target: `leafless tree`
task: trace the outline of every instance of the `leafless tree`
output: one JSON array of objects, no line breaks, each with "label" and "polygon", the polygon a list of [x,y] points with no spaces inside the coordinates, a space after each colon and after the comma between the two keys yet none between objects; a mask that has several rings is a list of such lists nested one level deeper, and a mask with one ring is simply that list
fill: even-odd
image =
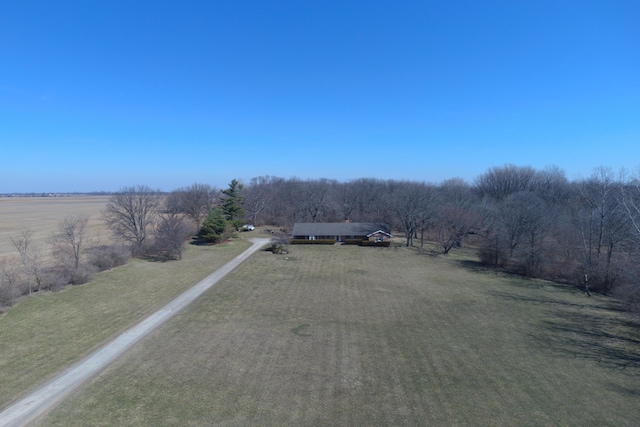
[{"label": "leafless tree", "polygon": [[244,200],[245,213],[248,222],[254,225],[258,225],[258,215],[264,210],[268,203],[269,198],[273,197],[273,182],[279,178],[268,176],[259,176],[251,179],[249,184],[243,188],[242,193]]},{"label": "leafless tree", "polygon": [[32,293],[34,285],[37,286],[37,290],[40,291],[43,284],[43,276],[44,266],[41,248],[33,241],[31,231],[28,227],[22,231],[18,236],[10,236],[10,240],[19,253],[29,294]]},{"label": "leafless tree", "polygon": [[196,229],[200,228],[204,219],[219,199],[220,190],[207,184],[195,183],[190,186],[173,191],[166,197],[166,210],[171,213],[183,213],[193,221]]},{"label": "leafless tree", "polygon": [[547,202],[556,207],[566,211],[568,208],[567,203],[572,195],[571,187],[566,177],[565,172],[556,166],[549,166],[544,169],[536,173],[536,184],[534,188],[535,193]]},{"label": "leafless tree", "polygon": [[389,189],[389,182],[373,178],[359,178],[343,184],[346,188],[342,195],[341,202],[350,208],[349,213],[349,218],[344,218],[357,222],[387,222],[391,209]]},{"label": "leafless tree", "polygon": [[438,188],[438,196],[437,225],[439,242],[443,249],[443,253],[447,254],[453,247],[460,246],[465,238],[472,232],[476,231],[479,227],[481,223],[481,218],[474,209],[477,205],[470,187],[465,181],[459,178],[445,180]]},{"label": "leafless tree", "polygon": [[173,258],[182,259],[183,248],[186,240],[195,233],[194,228],[187,223],[181,214],[171,213],[162,213],[158,217],[155,233],[155,245],[159,252],[168,258]]},{"label": "leafless tree", "polygon": [[111,197],[103,213],[103,219],[116,238],[131,244],[134,256],[140,255],[143,251],[154,222],[161,204],[161,194],[146,186],[125,187]]},{"label": "leafless tree", "polygon": [[629,218],[625,214],[624,203],[620,203],[619,195],[621,191],[620,183],[614,178],[613,173],[609,168],[597,168],[591,177],[579,184],[580,202],[574,215],[581,234],[584,258],[584,275],[588,275],[592,287],[595,286],[606,292],[610,291],[618,275],[616,255],[629,234]]},{"label": "leafless tree", "polygon": [[62,222],[58,224],[57,232],[53,235],[52,240],[54,251],[59,261],[66,265],[71,263],[68,267],[78,270],[80,266],[82,251],[84,247],[86,231],[88,220],[88,216],[67,216]]},{"label": "leafless tree", "polygon": [[406,246],[412,246],[414,237],[420,229],[424,230],[433,220],[435,213],[435,205],[433,188],[423,183],[411,182],[404,181],[398,183],[393,194],[393,205],[397,221],[405,235],[406,239]]},{"label": "leafless tree", "polygon": [[515,227],[518,233],[522,233],[523,246],[523,250],[519,252],[520,256],[520,264],[523,268],[523,272],[530,276],[535,276],[539,274],[543,257],[545,238],[550,230],[552,222],[549,207],[543,200],[534,193],[528,192],[517,193],[514,197],[512,209],[513,209],[518,223]]},{"label": "leafless tree", "polygon": [[326,196],[332,183],[326,179],[320,179],[318,180],[309,180],[303,183],[302,187],[301,202],[302,200],[301,210],[301,214],[307,221],[315,223],[321,220],[327,206]]},{"label": "leafless tree", "polygon": [[18,272],[16,271],[15,264],[5,258],[0,258],[0,305],[12,305],[14,301],[20,294],[18,287]]},{"label": "leafless tree", "polygon": [[521,167],[509,164],[499,167],[494,167],[490,169],[485,173],[476,178],[476,188],[481,197],[488,197],[494,200],[499,201],[503,200],[511,194],[523,191],[531,191],[537,186],[537,174],[536,170],[530,167]]},{"label": "leafless tree", "polygon": [[637,238],[640,238],[640,167],[635,176],[629,177],[628,172],[624,171],[622,173],[623,181],[620,188],[618,199],[623,210],[626,214],[635,233]]}]

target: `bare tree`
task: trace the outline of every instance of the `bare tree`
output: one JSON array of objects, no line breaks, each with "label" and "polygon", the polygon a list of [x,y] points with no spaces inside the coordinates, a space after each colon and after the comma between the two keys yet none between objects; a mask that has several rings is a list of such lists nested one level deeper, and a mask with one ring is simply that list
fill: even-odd
[{"label": "bare tree", "polygon": [[629,235],[628,211],[625,212],[624,203],[620,203],[619,195],[621,190],[621,185],[615,179],[610,169],[601,167],[597,169],[591,177],[579,184],[580,203],[574,217],[577,223],[582,237],[584,258],[584,275],[588,275],[591,286],[602,291],[609,292],[618,276],[616,255],[624,241]]},{"label": "bare tree", "polygon": [[19,253],[29,293],[33,293],[33,287],[35,284],[40,292],[43,282],[43,271],[44,267],[41,248],[32,240],[31,230],[28,228],[22,231],[18,236],[10,236],[10,240]]},{"label": "bare tree", "polygon": [[321,179],[317,180],[309,180],[303,183],[302,187],[301,202],[302,200],[301,211],[304,218],[314,223],[320,221],[322,218],[327,206],[327,202],[326,197],[332,182],[326,179]]},{"label": "bare tree", "polygon": [[67,216],[58,226],[58,228],[52,239],[54,248],[54,253],[58,254],[58,258],[65,266],[68,264],[67,260],[70,260],[71,266],[74,270],[78,270],[80,266],[82,250],[84,249],[84,244],[86,231],[88,220],[88,216]]},{"label": "bare tree", "polygon": [[[432,222],[435,212],[435,206],[433,188],[423,183],[411,182],[398,182],[396,188],[393,194],[393,205],[398,223],[405,234],[406,240],[406,246],[412,246],[414,237],[419,229],[424,230]],[[421,238],[421,245],[423,241]]]},{"label": "bare tree", "polygon": [[244,187],[242,193],[244,200],[245,213],[247,219],[250,224],[258,225],[258,215],[264,210],[267,205],[268,199],[272,194],[272,183],[276,178],[268,176],[259,176],[251,179],[249,185]]},{"label": "bare tree", "polygon": [[12,305],[14,300],[18,297],[20,293],[18,287],[18,274],[13,263],[5,258],[0,258],[0,305]]},{"label": "bare tree", "polygon": [[469,185],[463,180],[459,178],[455,178],[444,181],[438,188],[438,199],[437,222],[439,242],[443,249],[443,253],[447,254],[453,247],[460,246],[465,237],[470,233],[478,229],[481,222],[481,219],[475,210],[475,201]]},{"label": "bare tree", "polygon": [[513,227],[522,235],[518,239],[522,239],[524,247],[522,251],[519,252],[521,260],[520,264],[524,269],[524,273],[530,276],[535,276],[539,274],[543,257],[545,238],[551,228],[552,222],[552,218],[548,204],[534,193],[528,192],[517,193],[511,198],[512,204],[511,208],[514,212],[516,223]]},{"label": "bare tree", "polygon": [[637,237],[640,238],[640,169],[639,167],[635,177],[629,178],[626,172],[623,171],[624,182],[622,183],[618,197],[623,210],[627,215],[631,225]]},{"label": "bare tree", "polygon": [[485,173],[476,178],[476,189],[481,197],[488,197],[494,200],[499,201],[503,200],[510,195],[522,191],[531,191],[537,186],[537,174],[536,170],[530,167],[521,167],[509,164],[499,167],[494,167],[490,169]]},{"label": "bare tree", "polygon": [[171,213],[183,213],[192,220],[196,228],[199,229],[209,212],[215,205],[219,198],[220,190],[207,184],[195,183],[190,186],[173,191],[167,196],[166,203],[166,210]]},{"label": "bare tree", "polygon": [[159,215],[155,232],[155,241],[156,247],[162,254],[168,258],[173,258],[182,259],[183,248],[186,240],[194,234],[195,230],[184,219],[180,214],[172,213],[164,213]]},{"label": "bare tree", "polygon": [[103,213],[103,219],[116,238],[132,244],[133,256],[140,255],[143,251],[153,224],[156,218],[161,202],[161,194],[146,186],[124,187],[111,197]]}]

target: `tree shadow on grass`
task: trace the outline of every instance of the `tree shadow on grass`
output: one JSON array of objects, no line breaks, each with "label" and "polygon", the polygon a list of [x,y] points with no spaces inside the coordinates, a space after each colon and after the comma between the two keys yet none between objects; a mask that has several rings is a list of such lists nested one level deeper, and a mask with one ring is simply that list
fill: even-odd
[{"label": "tree shadow on grass", "polygon": [[197,236],[190,240],[189,243],[190,245],[199,246],[211,246],[215,245],[215,243]]},{"label": "tree shadow on grass", "polygon": [[[623,370],[627,373],[640,376],[640,328],[638,324],[627,319],[619,319],[596,312],[563,312],[560,316],[557,310],[548,310],[548,319],[542,321],[542,327],[540,331],[531,335],[542,348],[571,357],[591,359],[608,368]],[[633,392],[640,393],[640,387]]]},{"label": "tree shadow on grass", "polygon": [[[490,295],[510,301],[541,305],[540,322],[528,335],[538,349],[552,354],[570,358],[591,360],[608,369],[622,371],[627,375],[640,376],[640,322],[623,310],[622,306],[615,301],[603,298],[584,298],[583,302],[566,301],[549,294],[546,289],[525,294],[518,291],[489,291]],[[640,396],[640,381],[637,387],[628,388],[614,383],[610,383],[610,389],[627,395]]]},{"label": "tree shadow on grass", "polygon": [[580,309],[587,308],[605,310],[603,311],[619,312],[624,311],[622,307],[608,301],[602,301],[596,298],[590,299],[585,298],[585,302],[571,302],[563,299],[555,298],[551,295],[547,295],[548,287],[537,287],[539,288],[528,287],[528,289],[540,290],[540,294],[523,294],[515,292],[501,291],[487,291],[489,295],[503,299],[513,301],[524,302],[539,305],[544,305]]},{"label": "tree shadow on grass", "polygon": [[606,384],[607,389],[611,390],[620,394],[621,394],[633,397],[640,397],[640,386],[632,388],[626,387],[620,385],[615,383],[610,382]]}]

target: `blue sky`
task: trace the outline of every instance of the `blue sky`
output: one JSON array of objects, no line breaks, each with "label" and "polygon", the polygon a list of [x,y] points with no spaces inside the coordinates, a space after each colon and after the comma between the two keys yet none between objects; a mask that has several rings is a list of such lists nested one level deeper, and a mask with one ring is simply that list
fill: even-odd
[{"label": "blue sky", "polygon": [[224,187],[232,178],[247,180],[258,175],[347,180],[360,177],[406,179],[435,182],[458,176],[471,181],[490,167],[510,163],[541,168],[556,164],[572,179],[590,175],[596,166],[636,168],[640,163],[640,2],[634,1],[276,1],[265,2],[233,1],[60,1],[1,2],[0,16],[0,192],[116,190],[124,186],[144,184],[167,191],[198,182]]}]

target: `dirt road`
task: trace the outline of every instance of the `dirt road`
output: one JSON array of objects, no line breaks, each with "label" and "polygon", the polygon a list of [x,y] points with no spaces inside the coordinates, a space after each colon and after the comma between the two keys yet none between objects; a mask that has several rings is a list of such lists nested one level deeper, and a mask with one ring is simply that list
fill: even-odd
[{"label": "dirt road", "polygon": [[251,247],[161,308],[136,325],[129,329],[110,342],[75,364],[42,386],[36,389],[0,413],[0,426],[25,426],[54,407],[66,398],[69,394],[95,375],[154,330],[191,303],[268,242],[268,238],[255,238]]}]

